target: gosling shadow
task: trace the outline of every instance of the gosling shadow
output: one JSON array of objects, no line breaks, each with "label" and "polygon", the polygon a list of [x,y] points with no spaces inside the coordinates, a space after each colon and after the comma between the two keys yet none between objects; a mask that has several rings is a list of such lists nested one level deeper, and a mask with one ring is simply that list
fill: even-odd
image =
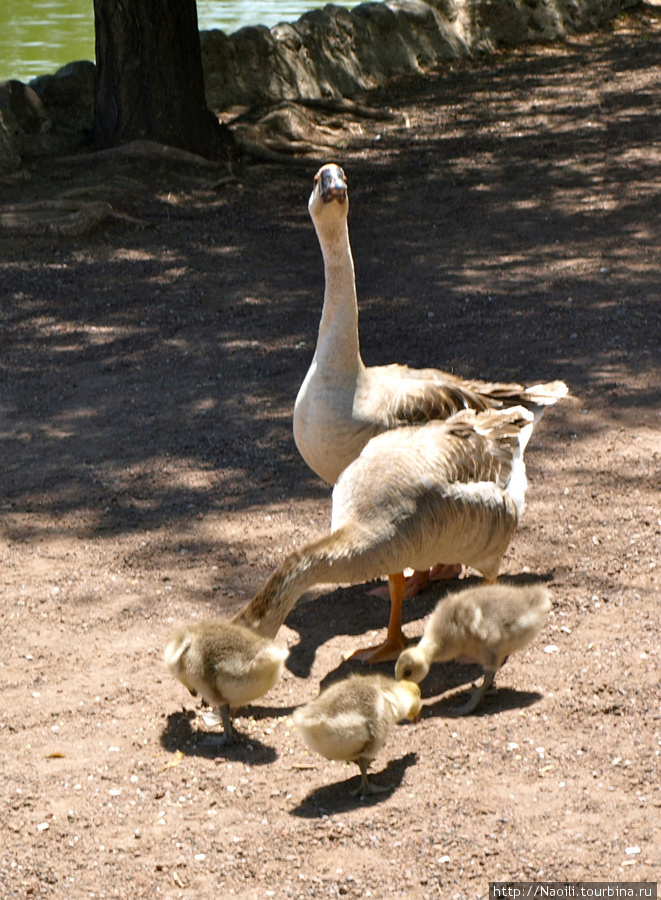
[{"label": "gosling shadow", "polygon": [[242,734],[239,727],[234,727],[234,743],[227,745],[222,742],[222,732],[203,731],[195,728],[193,724],[197,718],[194,710],[183,710],[167,716],[167,723],[161,732],[160,741],[162,747],[169,753],[173,754],[178,751],[185,756],[193,756],[213,760],[221,758],[231,761],[248,761],[252,765],[266,765],[274,762],[277,757],[277,752],[254,737]]},{"label": "gosling shadow", "polygon": [[245,709],[249,711],[250,717],[255,720],[278,719],[284,718],[293,714],[298,705],[282,707],[263,706],[251,705]]},{"label": "gosling shadow", "polygon": [[522,709],[530,706],[542,699],[543,695],[536,691],[520,691],[509,688],[498,688],[487,691],[477,709],[468,715],[462,717],[459,713],[460,708],[468,702],[472,689],[463,690],[441,698],[434,703],[424,705],[421,718],[462,718],[466,719],[492,716],[509,710]]},{"label": "gosling shadow", "polygon": [[380,792],[360,797],[351,793],[360,783],[360,775],[346,779],[315,789],[289,812],[293,816],[311,819],[373,806],[388,798],[401,786],[407,769],[417,763],[418,757],[415,752],[409,752],[405,756],[389,761],[385,768],[373,775],[370,771],[369,779],[375,786],[388,788]]}]

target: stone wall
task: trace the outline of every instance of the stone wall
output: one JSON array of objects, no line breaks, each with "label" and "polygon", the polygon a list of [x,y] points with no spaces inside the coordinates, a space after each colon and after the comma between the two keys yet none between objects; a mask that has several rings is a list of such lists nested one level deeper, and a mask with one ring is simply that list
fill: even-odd
[{"label": "stone wall", "polygon": [[617,15],[623,8],[636,5],[636,0],[388,0],[384,3],[364,3],[350,11],[332,4],[305,14],[295,23],[268,28],[244,28],[229,37],[220,31],[203,32],[201,41],[209,108],[219,113],[236,104],[263,107],[280,100],[329,96],[347,97],[376,86],[395,75],[421,71],[458,57],[530,41],[551,41],[576,32],[593,29]]},{"label": "stone wall", "polygon": [[[236,105],[264,108],[286,99],[333,97],[349,98],[400,74],[424,71],[451,59],[530,41],[551,41],[572,33],[597,28],[626,8],[637,5],[637,0],[388,0],[384,3],[364,3],[350,11],[333,5],[306,13],[294,24],[281,24],[271,29],[261,26],[244,28],[229,36],[220,31],[202,32],[201,42],[208,106],[218,114]],[[18,169],[22,158],[69,152],[83,145],[93,121],[94,63],[79,62],[70,64],[53,75],[44,75],[25,85],[16,81],[0,84],[0,175]]]},{"label": "stone wall", "polygon": [[[79,61],[64,66],[54,74],[40,76],[26,85],[16,80],[0,83],[0,174],[12,172],[20,166],[21,160],[69,152],[81,146],[90,133],[93,124],[94,102],[95,64],[88,61]],[[3,133],[7,140],[7,153],[3,148]]]}]

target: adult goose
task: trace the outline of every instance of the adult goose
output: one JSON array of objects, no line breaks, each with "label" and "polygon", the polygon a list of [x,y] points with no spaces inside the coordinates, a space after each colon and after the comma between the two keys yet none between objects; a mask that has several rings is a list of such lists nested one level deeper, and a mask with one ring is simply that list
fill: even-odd
[{"label": "adult goose", "polygon": [[[335,484],[341,473],[360,453],[370,439],[383,432],[402,426],[443,419],[462,409],[483,410],[521,405],[530,410],[538,420],[547,406],[552,405],[567,394],[567,386],[561,381],[525,387],[520,384],[463,379],[438,369],[414,369],[400,365],[366,367],[360,354],[356,284],[348,228],[349,201],[345,173],[337,164],[327,164],[317,172],[308,206],[322,252],[325,276],[324,302],[314,357],[296,398],[293,421],[294,439],[303,459],[316,474],[330,484]],[[427,575],[419,573],[406,594],[412,596]],[[449,576],[456,572],[457,566],[451,566]]]},{"label": "adult goose", "polygon": [[261,590],[232,621],[249,627],[268,638],[273,638],[302,593],[318,583],[359,583],[389,574],[391,610],[386,641],[378,647],[359,651],[354,655],[369,663],[397,658],[408,642],[401,629],[401,607],[404,596],[404,568],[427,569],[435,563],[460,563],[474,567],[489,581],[496,580],[503,555],[522,515],[527,484],[523,453],[533,427],[534,414],[520,406],[505,410],[463,411],[444,421],[432,421],[419,427],[395,429],[374,437],[341,475],[333,491],[331,533],[287,555]]}]

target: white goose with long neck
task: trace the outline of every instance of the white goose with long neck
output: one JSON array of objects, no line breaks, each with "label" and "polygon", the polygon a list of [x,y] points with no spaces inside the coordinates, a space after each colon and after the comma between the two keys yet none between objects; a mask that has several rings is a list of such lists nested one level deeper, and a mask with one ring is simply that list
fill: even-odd
[{"label": "white goose with long neck", "polygon": [[546,406],[553,404],[567,393],[566,384],[558,381],[526,388],[520,384],[487,382],[462,379],[438,369],[415,370],[399,365],[365,367],[360,354],[356,284],[348,227],[349,200],[345,175],[339,165],[327,164],[317,173],[309,203],[309,210],[321,248],[324,263],[325,285],[324,302],[314,358],[297,396],[294,412],[294,438],[300,453],[312,470],[330,484],[334,484],[344,469],[357,457],[370,439],[381,432],[405,425],[445,418],[464,408],[482,410],[521,405],[533,412],[537,420]]},{"label": "white goose with long neck", "polygon": [[[369,438],[383,429],[369,428],[370,422],[361,422],[355,401],[365,378],[366,369],[360,354],[358,323],[358,308],[354,268],[347,222],[349,202],[343,172],[336,166],[326,166],[318,173],[309,203],[309,211],[315,225],[323,256],[325,280],[324,302],[315,353],[309,370],[297,396],[294,414],[294,436],[299,451],[309,466],[327,482],[334,484],[341,473],[359,454]],[[364,436],[365,426],[371,432]]]}]

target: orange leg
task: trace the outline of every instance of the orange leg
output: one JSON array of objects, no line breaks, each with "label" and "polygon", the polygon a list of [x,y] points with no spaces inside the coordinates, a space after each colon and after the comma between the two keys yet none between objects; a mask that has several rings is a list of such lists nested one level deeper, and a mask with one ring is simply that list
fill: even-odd
[{"label": "orange leg", "polygon": [[408,646],[409,642],[403,633],[401,627],[401,616],[402,602],[404,598],[406,581],[402,572],[389,576],[389,583],[391,606],[387,635],[385,641],[376,647],[364,648],[353,653],[350,658],[359,660],[368,663],[374,663],[392,660],[396,660],[401,652]]},{"label": "orange leg", "polygon": [[[452,565],[438,564],[428,570],[415,570],[411,576],[406,579],[403,599],[408,600],[415,596],[420,592],[426,589],[430,581],[450,580],[458,577],[462,571],[462,565],[458,564]],[[385,599],[389,596],[390,588],[382,587],[372,589],[367,594],[380,597]]]}]

